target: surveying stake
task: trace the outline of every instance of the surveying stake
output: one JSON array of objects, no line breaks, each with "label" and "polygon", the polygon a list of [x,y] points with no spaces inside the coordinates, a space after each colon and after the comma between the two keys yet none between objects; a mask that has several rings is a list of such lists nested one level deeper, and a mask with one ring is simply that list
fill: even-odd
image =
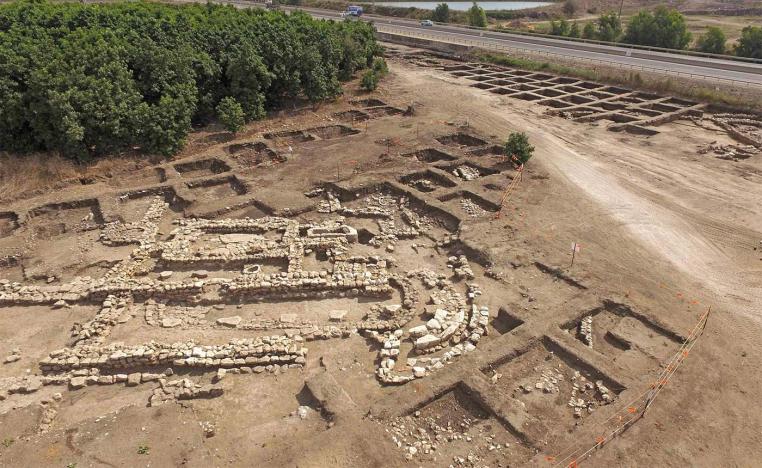
[{"label": "surveying stake", "polygon": [[[500,201],[500,205],[499,209],[495,215],[494,215],[493,219],[499,219],[501,216],[506,203],[508,199],[513,192],[516,188],[523,177],[524,164],[523,163],[518,166],[517,171],[517,176],[513,178],[511,182],[508,186],[503,193]],[[516,155],[511,155],[510,158],[515,164],[521,162],[514,156]]]}]

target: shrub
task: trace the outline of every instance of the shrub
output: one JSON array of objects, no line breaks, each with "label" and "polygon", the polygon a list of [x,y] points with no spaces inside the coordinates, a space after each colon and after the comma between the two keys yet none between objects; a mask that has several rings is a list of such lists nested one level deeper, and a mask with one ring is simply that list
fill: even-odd
[{"label": "shrub", "polygon": [[372,66],[372,70],[378,74],[380,78],[388,73],[388,66],[383,57],[376,57],[373,62]]},{"label": "shrub", "polygon": [[529,144],[528,136],[522,132],[514,132],[509,135],[508,141],[505,143],[504,150],[505,154],[509,156],[515,157],[520,164],[525,164],[532,156],[535,148]]},{"label": "shrub", "polygon": [[597,36],[597,32],[595,27],[595,23],[586,23],[582,30],[582,38],[589,39],[595,39]]},{"label": "shrub", "polygon": [[691,34],[688,30],[683,15],[673,9],[669,9],[663,6],[658,6],[653,13],[646,11],[641,11],[630,19],[623,41],[627,43],[674,49],[685,49],[691,40]]},{"label": "shrub", "polygon": [[600,16],[597,21],[597,26],[596,38],[601,41],[616,42],[622,34],[622,27],[620,17],[612,11],[608,13],[605,13]]},{"label": "shrub", "polygon": [[233,133],[236,133],[242,129],[245,123],[245,117],[243,109],[240,103],[235,98],[229,97],[224,97],[219,103],[216,109],[219,121],[227,130]]},{"label": "shrub", "polygon": [[372,91],[376,89],[380,78],[377,72],[372,69],[368,69],[362,77],[360,85],[362,89],[368,91]]},{"label": "shrub", "polygon": [[550,21],[550,34],[558,36],[568,36],[570,28],[569,27],[569,23],[564,19],[557,21]]},{"label": "shrub", "polygon": [[474,1],[472,7],[467,11],[468,19],[468,23],[470,26],[483,27],[487,27],[487,19],[485,11]]},{"label": "shrub", "polygon": [[576,21],[572,23],[570,28],[568,34],[569,37],[578,38],[580,37],[580,30],[579,25]]},{"label": "shrub", "polygon": [[736,46],[735,52],[738,56],[762,59],[762,27],[747,26],[742,29],[742,34]]},{"label": "shrub", "polygon": [[724,54],[726,49],[726,37],[722,30],[717,27],[709,27],[707,31],[704,35],[700,36],[697,42],[697,50],[708,53],[719,54]]},{"label": "shrub", "polygon": [[431,19],[436,22],[445,23],[449,22],[450,14],[449,7],[447,3],[439,3],[435,8],[432,15]]}]

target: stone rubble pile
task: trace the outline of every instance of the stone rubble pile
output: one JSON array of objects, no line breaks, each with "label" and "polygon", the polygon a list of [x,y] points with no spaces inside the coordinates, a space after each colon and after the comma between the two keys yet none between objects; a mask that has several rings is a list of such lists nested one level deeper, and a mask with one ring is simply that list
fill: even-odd
[{"label": "stone rubble pile", "polygon": [[448,261],[447,267],[453,270],[456,278],[462,278],[473,279],[475,276],[467,258],[465,255],[461,255],[457,256],[449,256]]},{"label": "stone rubble pile", "polygon": [[202,385],[194,383],[188,378],[168,381],[165,379],[159,379],[160,386],[154,390],[149,398],[149,406],[157,406],[179,400],[189,400],[202,398],[206,399],[211,398],[215,398],[223,395],[224,391],[222,387],[210,385]]},{"label": "stone rubble pile", "polygon": [[393,443],[402,451],[407,460],[417,460],[439,461],[440,453],[456,444],[466,446],[467,453],[463,455],[453,455],[453,466],[483,466],[479,463],[486,454],[491,452],[498,455],[502,452],[509,449],[511,444],[503,440],[480,423],[481,419],[465,416],[453,421],[449,420],[442,422],[437,418],[429,416],[422,416],[420,411],[416,411],[414,415],[397,418],[383,423]]},{"label": "stone rubble pile", "polygon": [[760,153],[760,149],[752,145],[740,145],[732,144],[724,145],[713,142],[709,144],[698,148],[697,153],[702,154],[713,153],[717,158],[722,159],[736,161],[750,158],[750,157]]},{"label": "stone rubble pile", "polygon": [[473,167],[464,164],[459,166],[452,171],[453,175],[467,181],[475,180],[481,176],[479,170]]},{"label": "stone rubble pile", "polygon": [[470,217],[475,218],[485,216],[489,213],[476,203],[470,199],[466,198],[460,198],[460,206]]},{"label": "stone rubble pile", "polygon": [[593,317],[594,316],[590,315],[583,318],[580,322],[578,331],[581,341],[589,347],[593,349],[593,338],[592,327]]}]

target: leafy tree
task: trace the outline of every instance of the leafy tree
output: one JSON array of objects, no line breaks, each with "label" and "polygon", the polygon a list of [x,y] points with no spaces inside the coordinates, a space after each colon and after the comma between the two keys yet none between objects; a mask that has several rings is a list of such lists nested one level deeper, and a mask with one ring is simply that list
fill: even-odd
[{"label": "leafy tree", "polygon": [[717,54],[724,54],[726,49],[726,36],[720,28],[716,27],[709,27],[704,35],[700,36],[697,42],[697,49],[702,52]]},{"label": "leafy tree", "polygon": [[569,37],[578,38],[580,37],[580,30],[579,25],[576,21],[571,23],[568,34]]},{"label": "leafy tree", "polygon": [[691,34],[688,30],[683,15],[673,9],[669,9],[663,6],[658,6],[653,13],[642,10],[630,19],[623,41],[627,43],[675,49],[683,49],[691,42]]},{"label": "leafy tree", "polygon": [[479,7],[475,0],[472,6],[467,12],[468,22],[470,26],[483,27],[487,27],[487,19],[486,14],[483,8]]},{"label": "leafy tree", "polygon": [[621,19],[615,12],[603,13],[598,19],[597,22],[598,29],[596,35],[598,40],[612,42],[616,42],[622,33]]},{"label": "leafy tree", "polygon": [[563,5],[562,8],[563,13],[568,17],[572,17],[574,15],[578,8],[577,4],[575,0],[566,0]]},{"label": "leafy tree", "polygon": [[245,123],[245,113],[240,103],[234,97],[224,97],[219,103],[216,108],[219,121],[227,130],[233,133],[236,133],[242,129]]},{"label": "leafy tree", "polygon": [[747,26],[742,29],[742,33],[735,49],[736,55],[743,57],[762,59],[762,27]]},{"label": "leafy tree", "polygon": [[597,36],[597,32],[595,26],[595,24],[591,22],[587,22],[589,23],[586,23],[582,30],[582,38],[589,39],[595,39]]},{"label": "leafy tree", "polygon": [[449,7],[448,3],[439,3],[435,8],[432,14],[432,21],[443,23],[448,23],[450,14]]},{"label": "leafy tree", "polygon": [[70,157],[82,159],[139,146],[143,151],[169,155],[181,148],[193,123],[204,123],[223,113],[232,123],[260,118],[283,99],[304,97],[313,100],[331,98],[341,92],[340,80],[348,79],[358,70],[371,66],[381,51],[371,26],[363,22],[320,22],[298,11],[290,15],[266,10],[242,10],[213,4],[173,6],[147,2],[126,2],[103,4],[51,3],[28,1],[0,5],[0,150],[24,152],[35,151],[59,151]]},{"label": "leafy tree", "polygon": [[510,134],[508,139],[504,146],[504,151],[506,155],[514,157],[521,164],[525,164],[532,156],[535,148],[529,144],[528,136],[523,132],[514,132]]}]

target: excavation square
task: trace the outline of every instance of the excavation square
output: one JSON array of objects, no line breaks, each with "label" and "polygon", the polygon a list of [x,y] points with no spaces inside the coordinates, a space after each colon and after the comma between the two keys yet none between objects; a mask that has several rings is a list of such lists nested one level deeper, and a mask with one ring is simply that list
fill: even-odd
[{"label": "excavation square", "polygon": [[467,147],[482,146],[487,144],[486,140],[461,132],[457,133],[438,137],[435,139],[440,143],[444,145],[450,146]]},{"label": "excavation square", "polygon": [[210,175],[223,173],[229,171],[231,169],[224,161],[214,158],[183,163],[174,165],[175,170],[184,177],[197,177],[205,175]]},{"label": "excavation square", "polygon": [[457,159],[457,157],[443,152],[433,148],[425,148],[412,153],[408,153],[401,155],[404,157],[415,157],[418,161],[430,163],[441,161],[452,161]]}]

